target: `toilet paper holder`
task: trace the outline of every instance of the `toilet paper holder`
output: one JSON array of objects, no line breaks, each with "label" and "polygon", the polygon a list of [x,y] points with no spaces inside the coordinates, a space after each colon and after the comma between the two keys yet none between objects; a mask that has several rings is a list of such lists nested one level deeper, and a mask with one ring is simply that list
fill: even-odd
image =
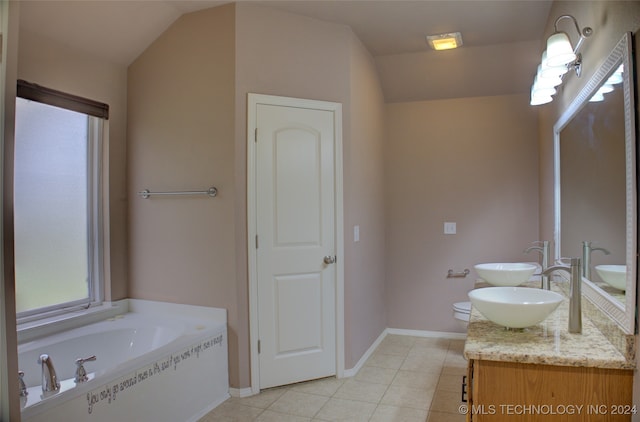
[{"label": "toilet paper holder", "polygon": [[455,272],[454,270],[450,269],[449,269],[447,274],[447,278],[464,278],[471,273],[469,269],[464,269],[463,271],[459,272]]}]

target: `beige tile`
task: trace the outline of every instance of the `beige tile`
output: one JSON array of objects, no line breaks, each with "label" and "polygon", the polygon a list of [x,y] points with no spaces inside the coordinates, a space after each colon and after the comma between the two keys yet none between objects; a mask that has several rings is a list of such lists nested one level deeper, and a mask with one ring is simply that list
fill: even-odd
[{"label": "beige tile", "polygon": [[465,422],[467,417],[463,414],[444,413],[444,412],[431,411],[427,420],[427,422]]},{"label": "beige tile", "polygon": [[380,353],[394,355],[403,356],[407,356],[412,347],[411,345],[407,344],[385,343],[383,342],[378,346],[376,350]]},{"label": "beige tile", "polygon": [[315,418],[316,420],[333,421],[368,421],[370,417],[373,413],[377,405],[373,403],[364,402],[352,400],[347,400],[336,398],[331,398],[322,408]]},{"label": "beige tile", "polygon": [[415,343],[418,338],[417,337],[393,334],[389,334],[382,340],[381,345],[392,344],[402,345],[411,347]]},{"label": "beige tile", "polygon": [[331,378],[325,378],[323,379],[305,382],[293,385],[290,389],[294,391],[302,392],[311,394],[315,394],[329,397],[333,395],[344,383],[346,379],[338,379],[333,377]]},{"label": "beige tile", "polygon": [[258,395],[245,398],[231,398],[203,417],[199,422],[241,422],[258,421],[299,422],[315,420],[321,421],[355,421],[364,420],[379,421],[462,422],[466,418],[459,412],[462,376],[467,374],[467,361],[463,358],[464,340],[425,338],[388,334],[355,377],[346,379],[327,378],[278,388],[264,390]]},{"label": "beige tile", "polygon": [[430,346],[414,345],[407,354],[409,356],[419,355],[423,356],[427,355],[433,359],[436,359],[440,361],[444,361],[447,356],[449,352],[447,347],[440,348],[436,346]]},{"label": "beige tile", "polygon": [[411,355],[406,357],[400,369],[402,370],[424,372],[437,373],[441,372],[444,361],[444,356],[435,356],[435,357],[428,355]]},{"label": "beige tile", "polygon": [[426,390],[407,387],[390,386],[384,395],[380,402],[382,404],[403,407],[408,407],[416,409],[428,410],[430,406],[434,393],[434,389]]},{"label": "beige tile", "polygon": [[256,420],[256,422],[310,422],[312,418],[298,416],[282,413],[277,412],[269,410],[265,410]]},{"label": "beige tile", "polygon": [[226,401],[207,414],[204,418],[200,419],[201,422],[208,422],[219,421],[248,422],[253,421],[264,410],[253,407],[247,406],[229,401]]},{"label": "beige tile", "polygon": [[267,408],[287,391],[287,388],[274,388],[263,390],[258,394],[252,396],[240,398],[234,397],[230,398],[229,402],[241,404],[246,406],[257,407],[255,408],[265,409]]},{"label": "beige tile", "polygon": [[335,398],[338,398],[363,401],[373,403],[378,403],[386,391],[388,387],[387,385],[372,383],[358,381],[354,379],[349,379],[338,389],[334,395]]},{"label": "beige tile", "polygon": [[464,348],[465,342],[465,340],[451,340],[449,346],[449,351],[458,353],[462,356]]},{"label": "beige tile", "polygon": [[200,422],[233,422],[234,420],[232,417],[228,416],[217,416],[212,413],[209,413],[197,421]]},{"label": "beige tile", "polygon": [[431,351],[432,352],[444,352],[448,351],[450,346],[451,340],[445,338],[427,337],[421,337],[415,341],[411,350],[411,353],[423,353]]},{"label": "beige tile", "polygon": [[446,357],[444,361],[444,365],[442,366],[452,367],[465,368],[468,366],[468,362],[463,356],[449,353]]},{"label": "beige tile", "polygon": [[396,369],[383,368],[371,366],[363,366],[358,372],[354,378],[355,380],[359,381],[375,383],[388,385],[392,382],[397,371]]},{"label": "beige tile", "polygon": [[428,390],[429,389],[433,390],[437,387],[440,376],[438,373],[430,373],[411,371],[400,370],[396,375],[391,385],[395,386],[406,387]]},{"label": "beige tile", "polygon": [[313,417],[327,401],[328,397],[288,390],[268,408],[268,410],[297,416],[308,417]]},{"label": "beige tile", "polygon": [[372,366],[384,368],[395,369],[399,369],[402,364],[404,360],[404,356],[389,354],[380,353],[376,351],[371,357],[366,361],[365,366]]},{"label": "beige tile", "polygon": [[444,363],[442,369],[442,374],[460,376],[467,375],[467,366],[462,367],[458,365],[459,366],[448,366]]},{"label": "beige tile", "polygon": [[427,411],[425,410],[379,404],[370,420],[372,422],[425,422],[427,418]]},{"label": "beige tile", "polygon": [[461,392],[437,390],[434,395],[430,410],[435,411],[449,413],[459,413],[459,409],[461,405],[466,404],[461,401]]},{"label": "beige tile", "polygon": [[442,391],[461,392],[462,387],[463,375],[453,374],[442,374],[439,379],[437,386],[438,391]]}]

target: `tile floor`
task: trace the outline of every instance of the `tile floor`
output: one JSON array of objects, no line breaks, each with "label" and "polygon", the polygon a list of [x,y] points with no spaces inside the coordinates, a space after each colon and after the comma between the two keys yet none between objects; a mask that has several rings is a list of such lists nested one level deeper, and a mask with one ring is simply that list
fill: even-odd
[{"label": "tile floor", "polygon": [[394,335],[387,335],[355,377],[342,379],[328,378],[264,390],[258,395],[245,398],[230,398],[204,417],[198,422],[237,421],[275,421],[279,422],[326,421],[345,421],[462,422],[466,417],[457,411],[461,403],[461,384],[467,363],[462,355],[464,340],[455,340]]}]

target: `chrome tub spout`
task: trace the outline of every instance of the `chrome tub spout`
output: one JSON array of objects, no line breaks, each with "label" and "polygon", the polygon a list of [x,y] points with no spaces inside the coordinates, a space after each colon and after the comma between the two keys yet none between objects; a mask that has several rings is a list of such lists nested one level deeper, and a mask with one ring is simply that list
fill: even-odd
[{"label": "chrome tub spout", "polygon": [[40,364],[42,368],[42,389],[43,393],[54,393],[60,391],[60,384],[57,377],[52,361],[48,354],[41,354],[38,360],[38,364]]}]

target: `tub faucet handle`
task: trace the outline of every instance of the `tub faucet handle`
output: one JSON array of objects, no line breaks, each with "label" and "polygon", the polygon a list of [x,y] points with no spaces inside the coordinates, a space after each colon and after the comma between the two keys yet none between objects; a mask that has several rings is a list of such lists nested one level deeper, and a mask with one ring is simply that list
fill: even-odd
[{"label": "tub faucet handle", "polygon": [[26,385],[24,381],[24,377],[25,373],[22,371],[18,371],[18,375],[19,397],[25,397],[28,395],[28,391]]},{"label": "tub faucet handle", "polygon": [[86,358],[79,358],[75,360],[77,366],[75,376],[75,383],[79,383],[88,381],[88,376],[86,371],[84,367],[84,363],[90,361],[94,361],[98,358],[94,355]]}]

